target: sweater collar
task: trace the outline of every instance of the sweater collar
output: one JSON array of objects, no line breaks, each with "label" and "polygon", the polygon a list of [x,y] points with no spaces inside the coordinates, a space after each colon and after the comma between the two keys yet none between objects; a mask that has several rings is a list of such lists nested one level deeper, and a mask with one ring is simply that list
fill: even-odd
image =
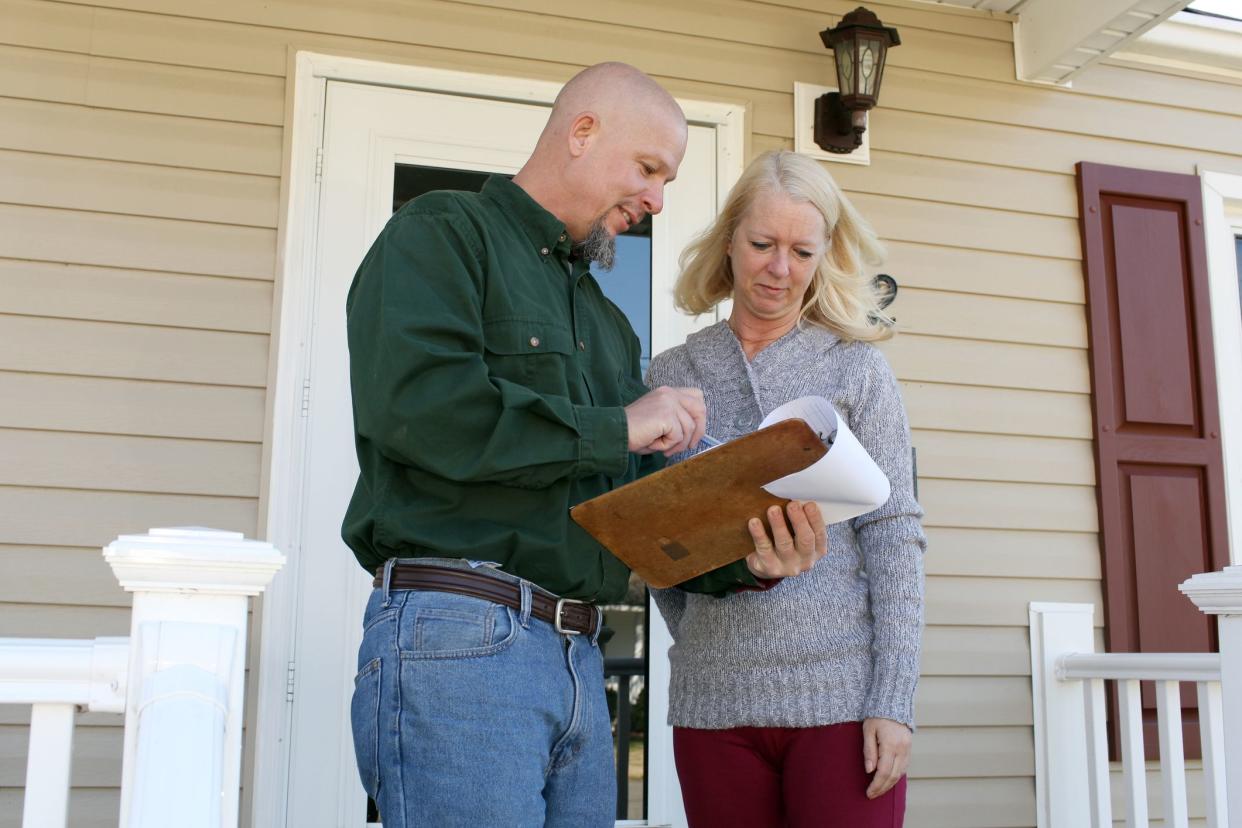
[{"label": "sweater collar", "polygon": [[[741,344],[726,319],[688,336],[686,344],[689,355],[703,376],[718,379],[748,374],[748,364],[751,371],[762,373],[768,365],[779,365],[787,370],[791,361],[819,358],[840,340],[837,335],[815,324],[803,322],[756,354],[753,360],[747,360]],[[730,354],[728,359],[720,359],[722,353]]]}]

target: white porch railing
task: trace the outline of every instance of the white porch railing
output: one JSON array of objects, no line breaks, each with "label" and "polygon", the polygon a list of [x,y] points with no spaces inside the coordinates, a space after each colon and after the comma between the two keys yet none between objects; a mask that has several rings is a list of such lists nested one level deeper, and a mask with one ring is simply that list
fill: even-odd
[{"label": "white porch railing", "polygon": [[1197,575],[1179,588],[1206,613],[1218,615],[1220,653],[1140,654],[1096,653],[1092,604],[1031,603],[1030,620],[1036,763],[1037,824],[1042,828],[1107,828],[1113,821],[1106,725],[1105,680],[1117,681],[1122,790],[1127,828],[1148,827],[1147,767],[1145,763],[1140,681],[1154,681],[1156,690],[1163,824],[1183,828],[1189,822],[1182,726],[1180,681],[1194,682],[1197,686],[1206,815],[1210,828],[1242,828],[1242,567],[1230,567],[1222,572]]},{"label": "white porch railing", "polygon": [[175,825],[191,828],[232,828],[237,825],[248,596],[259,595],[285,560],[270,544],[245,540],[241,534],[203,529],[154,529],[145,535],[121,536],[103,552],[122,588],[134,593],[130,637],[74,640],[0,638],[0,703],[32,706],[22,828],[63,828],[67,818],[74,715],[77,710],[125,713],[120,825],[124,828]]}]

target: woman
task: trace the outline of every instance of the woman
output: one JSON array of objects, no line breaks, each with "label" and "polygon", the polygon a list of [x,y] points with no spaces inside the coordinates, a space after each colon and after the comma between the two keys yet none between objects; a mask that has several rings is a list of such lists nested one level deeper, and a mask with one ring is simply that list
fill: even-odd
[{"label": "woman", "polygon": [[[738,591],[721,598],[677,588],[654,593],[672,634],[670,704],[676,762],[690,824],[699,828],[801,826],[901,826],[922,622],[922,512],[913,496],[908,425],[895,378],[874,342],[892,336],[863,263],[877,263],[881,252],[874,234],[818,162],[780,150],[759,156],[745,171],[713,226],[685,251],[675,295],[679,309],[699,315],[732,298],[732,315],[652,360],[649,385],[698,386],[706,395],[709,435],[725,440],[752,431],[769,411],[794,398],[819,394],[830,401],[891,482],[892,496],[880,509],[828,528],[828,553],[801,575],[764,583],[763,591]],[[765,579],[763,546],[771,542],[761,524],[751,523],[758,553],[746,560],[753,575]],[[789,538],[778,509],[768,516],[778,541]]]}]

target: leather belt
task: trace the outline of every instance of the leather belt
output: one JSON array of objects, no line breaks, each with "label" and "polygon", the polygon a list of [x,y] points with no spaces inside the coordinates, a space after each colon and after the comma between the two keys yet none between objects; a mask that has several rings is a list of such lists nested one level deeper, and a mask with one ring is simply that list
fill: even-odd
[{"label": "leather belt", "polygon": [[[519,584],[468,570],[415,564],[411,565],[393,564],[389,584],[389,589],[414,589],[447,592],[478,598],[521,611],[521,590]],[[570,635],[595,633],[599,620],[599,610],[592,604],[574,599],[560,598],[532,586],[531,595],[531,614],[535,617],[553,624],[557,632]],[[377,588],[383,588],[383,566],[378,571],[372,585]]]}]

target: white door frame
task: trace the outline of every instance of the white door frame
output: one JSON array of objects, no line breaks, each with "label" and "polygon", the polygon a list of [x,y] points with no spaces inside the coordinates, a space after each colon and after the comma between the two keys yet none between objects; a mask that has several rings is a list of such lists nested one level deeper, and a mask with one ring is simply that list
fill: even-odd
[{"label": "white door frame", "polygon": [[1209,288],[1224,467],[1230,556],[1232,565],[1242,564],[1242,313],[1239,300],[1238,263],[1234,238],[1242,233],[1242,174],[1211,171],[1200,167],[1199,171],[1203,198],[1205,239],[1207,250]]},{"label": "white door frame", "polygon": [[[319,186],[318,162],[324,127],[326,83],[328,79],[550,105],[562,85],[558,83],[380,62],[300,51],[294,57],[293,87],[285,123],[291,134],[287,142],[277,267],[267,414],[268,435],[263,472],[267,481],[261,504],[262,536],[286,554],[290,563],[276,576],[263,599],[256,711],[248,723],[255,733],[254,779],[248,781],[252,796],[252,826],[284,826],[288,768],[284,747],[289,736],[290,719],[286,693],[291,681],[290,664],[299,562],[302,464],[305,421],[301,414],[304,390],[300,379],[307,374],[307,348],[313,316],[311,278],[316,257]],[[745,105],[677,99],[690,121],[715,127],[717,138],[717,207],[741,173],[744,161]],[[681,802],[675,780],[649,780],[649,808],[653,820]],[[656,244],[652,262],[675,268],[678,251]],[[666,651],[668,641],[658,642],[653,628],[652,653]],[[663,722],[665,711],[651,710],[651,722]],[[653,308],[653,328],[658,322]]]}]

